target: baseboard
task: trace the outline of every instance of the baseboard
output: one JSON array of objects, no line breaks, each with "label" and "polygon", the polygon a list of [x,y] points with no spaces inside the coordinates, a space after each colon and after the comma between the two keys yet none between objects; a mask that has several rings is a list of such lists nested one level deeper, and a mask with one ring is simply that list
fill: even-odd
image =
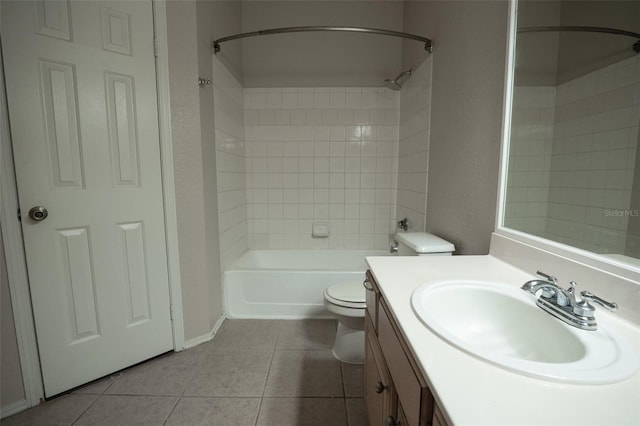
[{"label": "baseboard", "polygon": [[186,341],[184,346],[186,350],[196,346],[197,346],[203,343],[211,341],[213,339],[225,320],[227,319],[227,315],[222,315],[217,321],[212,328],[210,332],[204,335],[193,338]]},{"label": "baseboard", "polygon": [[23,411],[30,408],[28,403],[25,398],[25,400],[18,401],[10,404],[6,406],[0,407],[0,418],[4,419],[5,418],[13,415]]}]

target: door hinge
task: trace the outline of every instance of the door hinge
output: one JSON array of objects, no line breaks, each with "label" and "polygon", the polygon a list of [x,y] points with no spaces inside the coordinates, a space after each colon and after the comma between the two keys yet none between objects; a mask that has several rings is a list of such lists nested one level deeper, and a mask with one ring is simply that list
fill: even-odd
[{"label": "door hinge", "polygon": [[19,207],[17,210],[17,218],[20,223],[21,221],[21,211]]},{"label": "door hinge", "polygon": [[172,304],[170,304],[170,320],[173,321],[174,319],[174,305]]},{"label": "door hinge", "polygon": [[157,59],[158,56],[158,52],[159,50],[158,46],[158,42],[156,38],[155,37],[153,41],[154,51],[154,55]]}]

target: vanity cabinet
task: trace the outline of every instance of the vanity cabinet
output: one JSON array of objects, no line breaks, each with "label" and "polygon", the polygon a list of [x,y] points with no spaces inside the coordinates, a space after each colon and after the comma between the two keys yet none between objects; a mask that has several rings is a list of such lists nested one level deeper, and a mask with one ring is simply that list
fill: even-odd
[{"label": "vanity cabinet", "polygon": [[365,317],[365,398],[370,426],[383,426],[416,426],[431,425],[448,426],[441,412],[434,402],[433,396],[392,316],[372,274],[367,270],[367,311]]},{"label": "vanity cabinet", "polygon": [[383,425],[386,420],[395,413],[396,401],[395,391],[388,371],[376,339],[371,337],[376,334],[372,331],[371,317],[367,314],[365,320],[365,333],[367,337],[365,340],[365,351],[364,394],[367,405],[368,418],[370,425]]},{"label": "vanity cabinet", "polygon": [[378,301],[380,297],[379,289],[370,271],[366,271],[366,278],[363,284],[366,289],[366,311],[370,319],[373,330],[375,332],[377,328],[377,313]]}]

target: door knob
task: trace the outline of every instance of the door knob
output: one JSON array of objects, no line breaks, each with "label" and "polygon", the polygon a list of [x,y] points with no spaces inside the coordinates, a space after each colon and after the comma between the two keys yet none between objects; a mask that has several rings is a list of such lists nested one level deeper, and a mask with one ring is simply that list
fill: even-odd
[{"label": "door knob", "polygon": [[42,221],[47,218],[48,214],[48,212],[46,208],[42,206],[38,206],[31,208],[28,213],[29,218],[34,221],[38,222]]},{"label": "door knob", "polygon": [[383,384],[380,380],[376,384],[375,389],[376,393],[380,394],[381,393],[388,389],[388,386]]}]

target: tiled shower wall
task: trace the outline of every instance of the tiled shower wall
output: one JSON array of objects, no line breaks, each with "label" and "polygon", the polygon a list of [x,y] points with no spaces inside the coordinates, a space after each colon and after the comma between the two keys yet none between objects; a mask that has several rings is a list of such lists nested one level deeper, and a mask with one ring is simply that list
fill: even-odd
[{"label": "tiled shower wall", "polygon": [[431,83],[432,79],[432,58],[430,55],[413,73],[403,86],[400,99],[399,155],[398,160],[397,219],[407,218],[410,230],[419,231],[425,231],[426,221],[426,200],[429,152]]},{"label": "tiled shower wall", "polygon": [[507,195],[505,203],[505,226],[541,236],[545,235],[547,220],[547,211],[552,147],[555,98],[556,91],[555,87],[515,87],[513,96],[512,119],[509,152],[509,159],[507,183]]},{"label": "tiled shower wall", "polygon": [[244,134],[244,100],[243,89],[241,85],[218,59],[214,55],[213,64],[214,110],[217,178],[218,184],[218,215],[222,264],[223,270],[247,250],[248,246],[247,221],[245,157]]},{"label": "tiled shower wall", "polygon": [[[389,232],[395,231],[395,210],[398,143],[399,93],[383,88],[350,87],[346,88],[253,88],[244,90],[248,245],[252,249],[306,248],[387,249]],[[330,225],[329,237],[312,237],[313,223]]]},{"label": "tiled shower wall", "polygon": [[640,121],[640,56],[630,58],[554,87],[516,87],[514,99],[505,225],[598,253],[625,253],[625,245],[629,245],[626,227],[630,216],[639,214],[637,208],[630,205]]},{"label": "tiled shower wall", "polygon": [[600,253],[624,253],[629,215],[639,213],[632,209],[630,203],[638,137],[638,128],[640,120],[640,55],[635,56],[606,67],[558,86],[557,90],[553,148],[550,179],[548,235],[558,240]]}]

